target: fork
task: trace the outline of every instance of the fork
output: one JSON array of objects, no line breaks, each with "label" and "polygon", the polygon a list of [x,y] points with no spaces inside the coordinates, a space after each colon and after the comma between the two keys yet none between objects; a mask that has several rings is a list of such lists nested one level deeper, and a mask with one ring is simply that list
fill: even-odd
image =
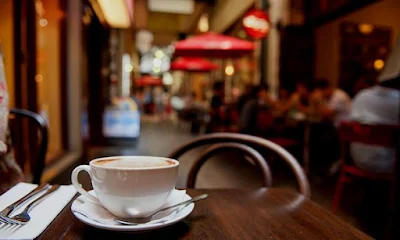
[{"label": "fork", "polygon": [[58,185],[53,185],[42,195],[39,198],[32,202],[28,205],[26,207],[21,213],[11,218],[2,216],[0,216],[0,221],[4,222],[2,223],[10,224],[23,225],[30,221],[31,217],[30,218],[29,212],[39,203],[46,197],[50,194],[57,190],[60,186]]},{"label": "fork", "polygon": [[3,217],[7,217],[9,216],[25,202],[38,194],[49,187],[50,186],[47,182],[46,184],[42,184],[17,201],[7,207],[0,212],[0,218]]}]

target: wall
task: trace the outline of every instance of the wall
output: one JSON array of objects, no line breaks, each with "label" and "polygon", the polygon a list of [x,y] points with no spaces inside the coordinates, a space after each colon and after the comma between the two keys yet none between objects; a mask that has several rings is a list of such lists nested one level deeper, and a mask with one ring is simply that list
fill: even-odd
[{"label": "wall", "polygon": [[81,0],[77,0],[73,1],[68,1],[67,10],[67,84],[67,97],[68,101],[66,106],[68,113],[67,125],[68,124],[69,150],[74,151],[80,151],[82,148],[81,127],[82,95],[81,87],[82,75],[82,34],[81,36],[82,28]]},{"label": "wall", "polygon": [[316,61],[315,76],[318,78],[323,77],[331,81],[333,85],[337,85],[338,81],[340,68],[339,65],[339,46],[340,42],[339,35],[339,25],[344,21],[348,21],[364,23],[380,26],[388,26],[393,29],[392,40],[393,45],[399,36],[400,24],[400,0],[384,0],[370,5],[356,12],[350,14],[316,29],[315,33],[316,51]]},{"label": "wall", "polygon": [[2,48],[4,57],[5,70],[5,74],[8,86],[10,106],[14,106],[14,59],[13,28],[13,0],[0,0],[0,40],[2,44]]},{"label": "wall", "polygon": [[271,23],[271,27],[269,35],[265,39],[267,46],[265,54],[267,57],[267,66],[260,71],[266,71],[267,78],[269,87],[269,92],[273,98],[277,98],[279,86],[279,74],[280,68],[279,64],[280,60],[280,48],[281,36],[279,31],[276,26],[276,24],[279,20],[284,26],[289,21],[288,17],[289,13],[289,2],[286,0],[270,0],[269,16]]}]

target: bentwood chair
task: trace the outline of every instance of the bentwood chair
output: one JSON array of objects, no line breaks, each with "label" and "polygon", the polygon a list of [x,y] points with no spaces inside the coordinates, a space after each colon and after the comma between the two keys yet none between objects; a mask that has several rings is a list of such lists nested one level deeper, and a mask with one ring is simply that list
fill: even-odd
[{"label": "bentwood chair", "polygon": [[263,174],[263,179],[264,187],[272,187],[272,176],[267,162],[256,149],[265,150],[269,150],[275,153],[289,165],[295,176],[298,183],[300,193],[308,198],[311,196],[311,192],[308,179],[302,168],[295,158],[290,153],[280,146],[268,140],[258,137],[244,134],[232,133],[214,133],[201,136],[182,146],[177,149],[169,155],[170,158],[177,159],[185,153],[197,147],[208,145],[211,145],[205,149],[195,161],[189,173],[187,184],[188,189],[195,187],[196,177],[201,167],[210,157],[222,151],[235,149],[241,151],[246,156],[251,158],[261,170]]},{"label": "bentwood chair", "polygon": [[[11,136],[13,144],[13,148],[17,150],[17,151],[22,149],[22,146],[18,146],[19,143],[22,143],[21,139],[16,139],[17,135],[20,131],[22,124],[24,124],[23,119],[27,119],[28,123],[33,123],[39,134],[38,139],[39,137],[37,148],[35,152],[34,150],[35,155],[29,158],[33,160],[30,163],[30,169],[32,177],[32,183],[39,184],[45,165],[45,161],[48,145],[48,125],[45,119],[38,114],[24,109],[19,109],[11,108],[10,111],[10,124]],[[17,159],[17,162],[21,165],[22,169],[24,169],[23,165],[26,163]]]},{"label": "bentwood chair", "polygon": [[[342,195],[343,188],[346,183],[350,183],[355,178],[364,179],[374,181],[394,181],[394,173],[377,173],[364,170],[358,167],[353,163],[349,153],[349,147],[350,143],[360,143],[373,146],[377,146],[391,148],[395,149],[399,139],[399,126],[377,125],[367,125],[352,121],[342,122],[339,129],[339,134],[342,150],[341,152],[342,156],[342,165],[332,204],[332,212],[335,214],[339,206]],[[398,148],[397,153],[398,155]]]}]

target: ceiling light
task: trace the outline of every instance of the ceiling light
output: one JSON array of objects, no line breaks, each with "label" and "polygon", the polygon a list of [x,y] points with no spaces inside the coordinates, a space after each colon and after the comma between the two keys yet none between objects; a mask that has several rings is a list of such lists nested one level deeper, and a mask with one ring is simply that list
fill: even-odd
[{"label": "ceiling light", "polygon": [[106,20],[109,25],[114,28],[129,28],[131,23],[131,21],[129,15],[128,6],[126,1],[124,0],[98,0],[98,2]]},{"label": "ceiling light", "polygon": [[148,0],[148,7],[150,11],[155,12],[164,12],[168,13],[185,14],[192,14],[194,10],[195,5],[195,1],[193,0]]}]

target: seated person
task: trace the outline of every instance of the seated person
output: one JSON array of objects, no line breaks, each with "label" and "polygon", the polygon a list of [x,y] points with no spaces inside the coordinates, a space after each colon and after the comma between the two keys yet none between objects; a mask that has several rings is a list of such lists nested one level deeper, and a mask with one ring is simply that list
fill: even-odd
[{"label": "seated person", "polygon": [[206,132],[210,133],[211,132],[218,131],[217,129],[221,128],[224,124],[224,117],[225,119],[224,112],[224,85],[222,81],[216,81],[213,86],[213,94],[211,99],[209,112],[210,120]]},{"label": "seated person", "polygon": [[212,111],[217,112],[218,112],[223,105],[224,103],[224,85],[222,81],[218,81],[214,83],[213,88],[213,95],[211,99],[211,102],[210,107]]},{"label": "seated person", "polygon": [[308,87],[305,83],[301,82],[297,82],[299,83],[296,83],[296,87],[295,91],[291,94],[290,98],[285,102],[281,102],[281,111],[286,112],[288,113],[290,118],[295,119],[303,119],[308,112],[309,98],[309,91]]},{"label": "seated person", "polygon": [[23,181],[24,178],[23,173],[14,158],[13,152],[11,146],[11,138],[7,135],[8,127],[8,117],[9,113],[7,85],[2,70],[4,69],[2,65],[2,57],[0,53],[0,195],[12,187],[19,182]]},{"label": "seated person", "polygon": [[324,120],[328,120],[332,122],[335,127],[339,127],[340,122],[348,118],[349,113],[351,105],[351,99],[347,93],[340,89],[331,87],[328,81],[324,79],[321,79],[316,82],[315,91],[312,97],[313,104],[315,107],[316,114],[320,116]]},{"label": "seated person", "polygon": [[271,113],[271,109],[275,107],[275,103],[272,98],[267,94],[268,86],[263,85],[253,87],[252,94],[251,93],[252,98],[247,101],[240,113],[239,127],[241,132],[244,133],[254,135],[260,135],[260,131],[271,126],[273,122],[273,118]]},{"label": "seated person", "polygon": [[[369,124],[399,125],[400,121],[400,90],[386,86],[385,80],[383,83],[363,90],[356,95],[354,99],[350,114],[351,119],[362,123]],[[368,171],[377,172],[392,172],[394,169],[395,153],[395,149],[393,149],[376,146],[367,145],[358,143],[353,143],[351,146],[351,152],[352,158],[356,166]],[[397,80],[390,80],[393,81],[400,81],[399,77]]]}]

